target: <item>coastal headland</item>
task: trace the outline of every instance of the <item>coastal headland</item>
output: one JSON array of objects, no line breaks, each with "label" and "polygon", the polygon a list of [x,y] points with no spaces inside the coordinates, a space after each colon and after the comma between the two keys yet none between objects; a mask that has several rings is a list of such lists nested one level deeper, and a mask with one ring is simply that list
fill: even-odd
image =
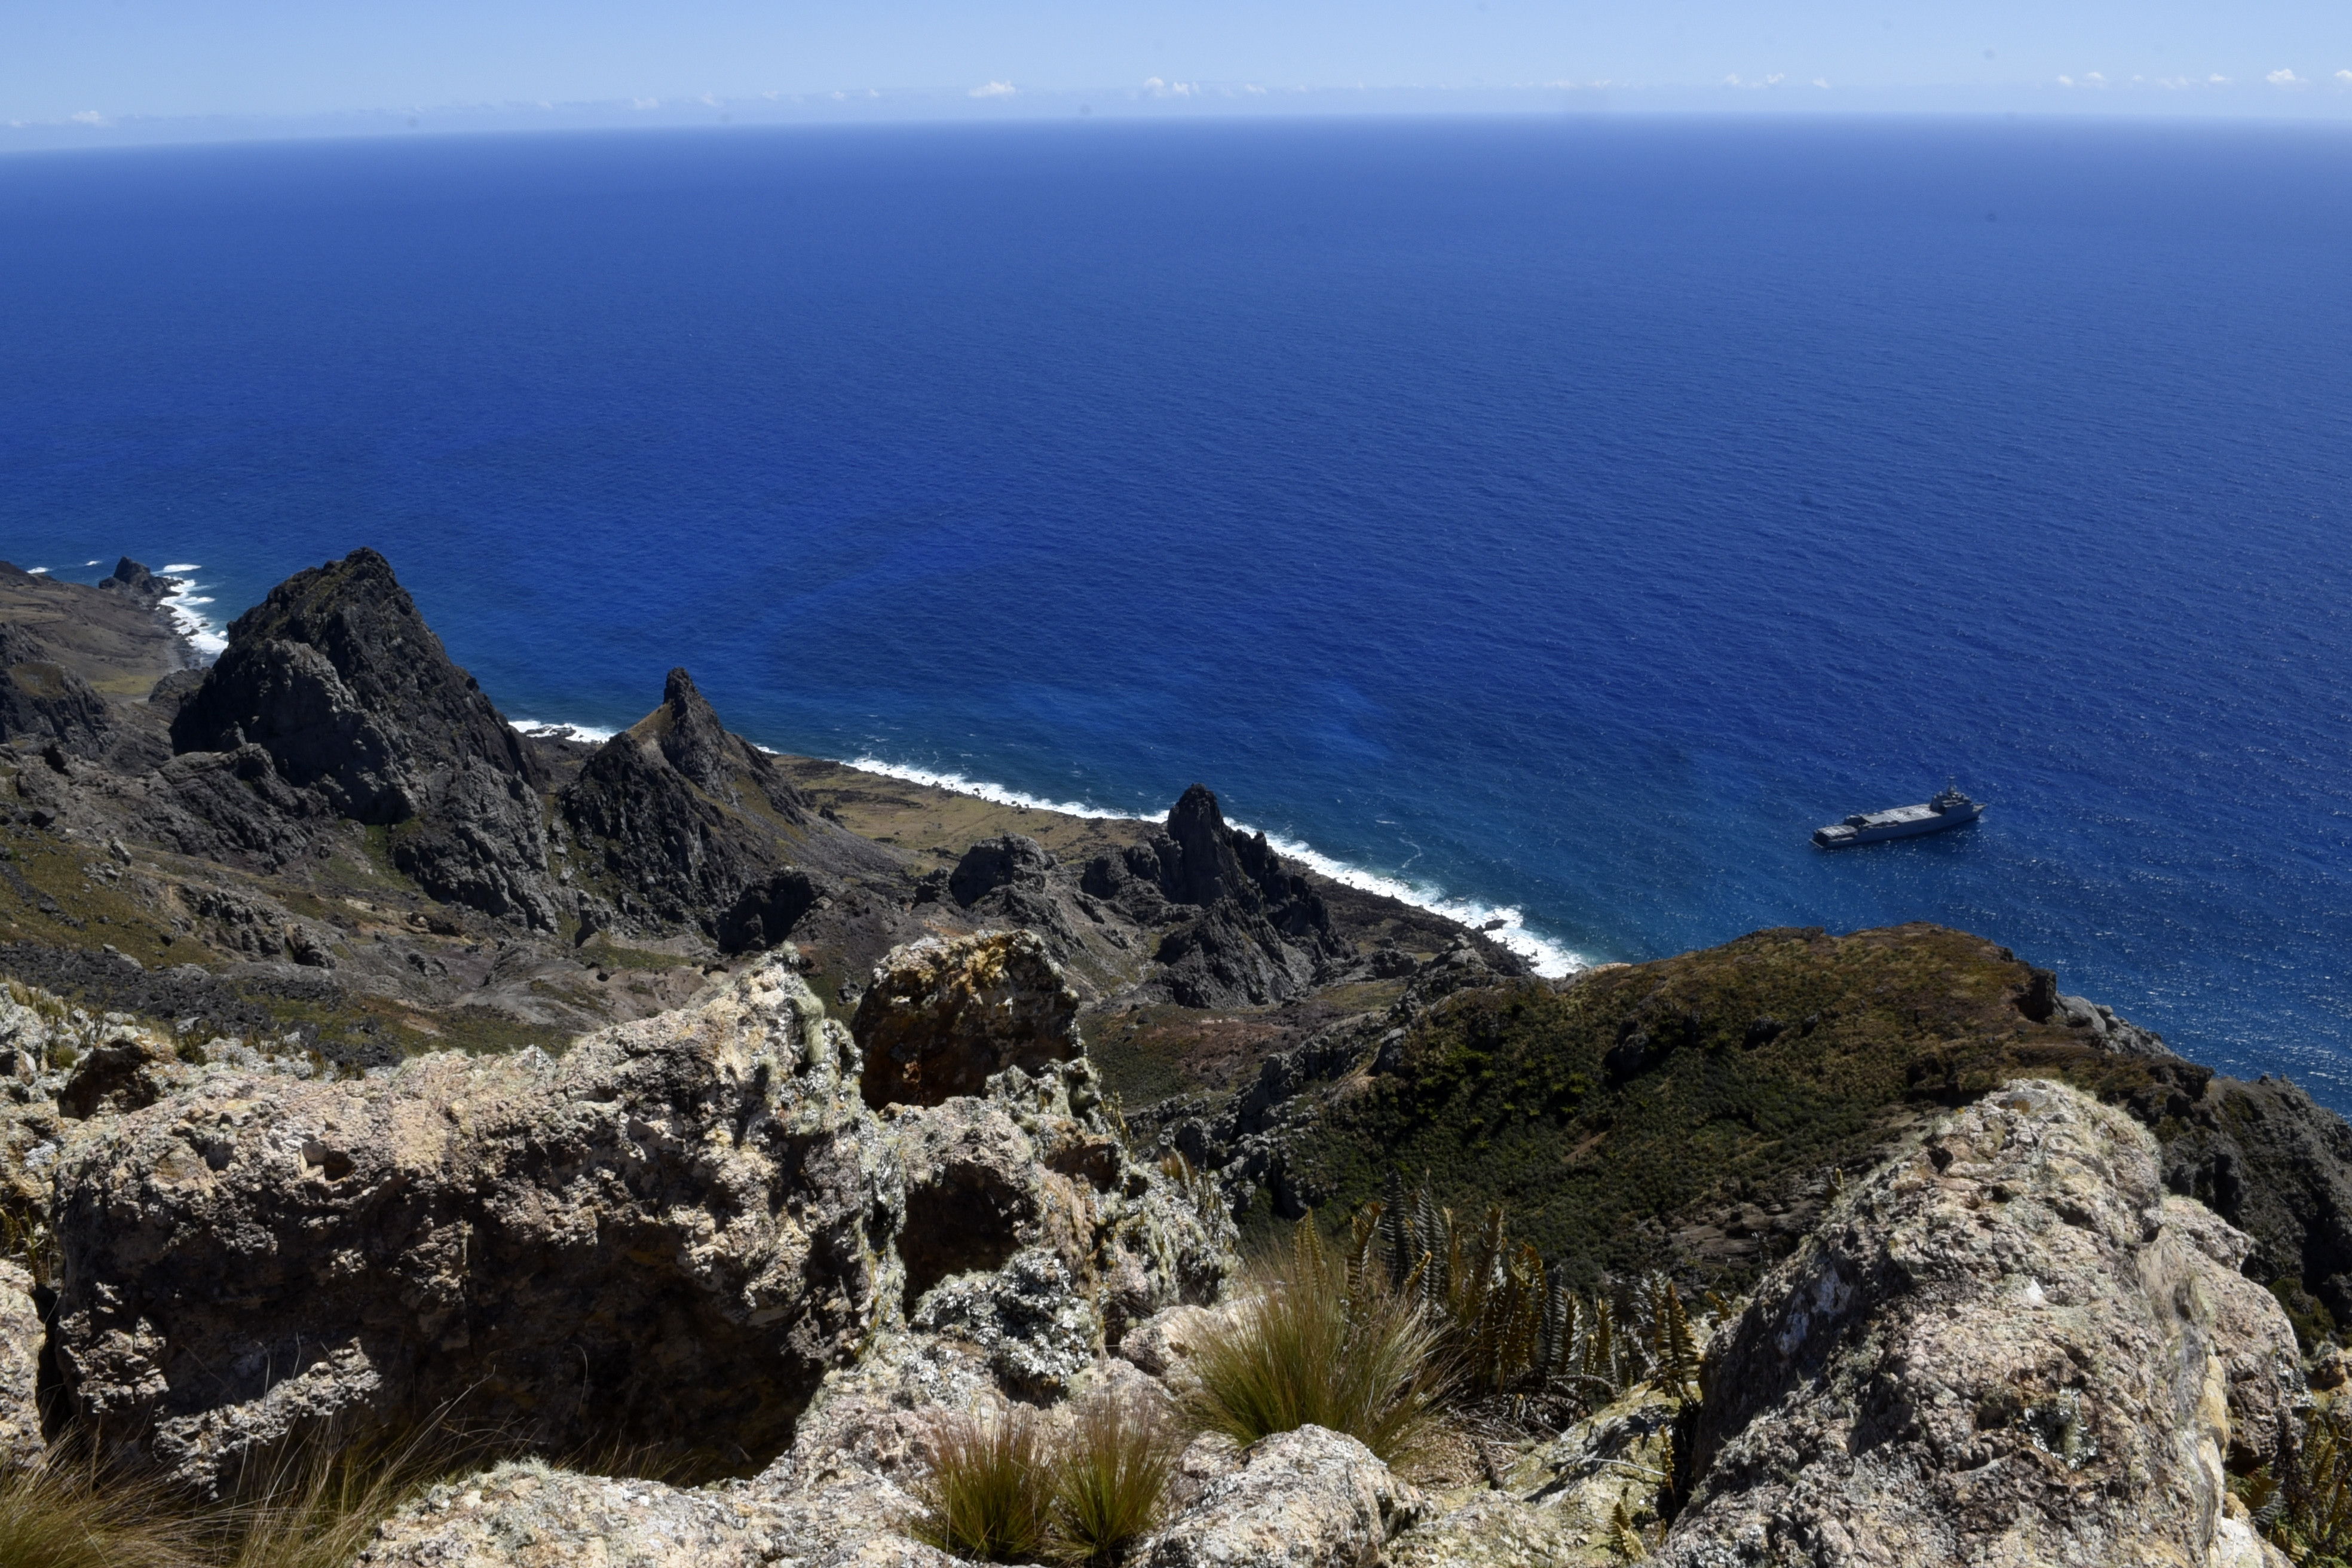
[{"label": "coastal headland", "polygon": [[[1771,930],[1662,961],[1546,977],[1489,932],[1320,874],[1233,824],[1205,783],[1150,820],[1064,815],[751,745],[676,668],[635,725],[602,742],[518,731],[446,651],[383,556],[366,549],[288,578],[201,662],[162,607],[171,585],[127,558],[100,588],[0,569],[0,1190],[14,1262],[1,1265],[0,1467],[92,1433],[179,1485],[216,1491],[247,1458],[310,1431],[388,1433],[469,1400],[514,1450],[464,1492],[404,1503],[362,1563],[538,1562],[515,1542],[624,1542],[642,1562],[947,1563],[917,1528],[949,1415],[992,1399],[1066,1420],[1107,1387],[1184,1404],[1201,1337],[1254,1310],[1240,1255],[1263,1245],[1392,1249],[1399,1281],[1468,1323],[1454,1424],[1411,1463],[1311,1424],[1239,1447],[1194,1440],[1164,1516],[1108,1562],[2282,1562],[2273,1493],[2345,1380],[2341,1324],[2352,1324],[2352,1129],[2284,1080],[2221,1078],[2021,954],[1941,926]],[[548,1466],[601,1445],[667,1456],[624,1518],[597,1478]]]}]

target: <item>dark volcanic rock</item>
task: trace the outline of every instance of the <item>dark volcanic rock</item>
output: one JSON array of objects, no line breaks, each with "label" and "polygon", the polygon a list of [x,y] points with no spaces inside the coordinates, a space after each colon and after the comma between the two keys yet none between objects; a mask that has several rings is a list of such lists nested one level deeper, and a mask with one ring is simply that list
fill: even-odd
[{"label": "dark volcanic rock", "polygon": [[635,732],[654,740],[671,766],[703,791],[733,805],[760,802],[787,823],[804,824],[812,816],[807,803],[769,755],[724,727],[685,668],[676,668],[667,672],[663,706],[635,728]]},{"label": "dark volcanic rock", "polygon": [[896,950],[878,967],[852,1022],[852,1032],[864,1055],[862,1093],[870,1106],[901,1103],[936,1105],[951,1097],[982,1093],[990,1076],[1012,1066],[1034,1073],[1048,1063],[1069,1059],[1083,1052],[1076,1017],[1080,1001],[1036,934],[1018,931],[984,933],[950,942],[933,937]]},{"label": "dark volcanic rock", "polygon": [[948,890],[958,903],[967,908],[999,889],[1028,882],[1041,882],[1056,863],[1055,858],[1034,839],[1021,835],[1008,834],[972,845],[966,852],[948,879]]},{"label": "dark volcanic rock", "polygon": [[1243,836],[1225,823],[1214,794],[1196,783],[1171,810],[1164,830],[1117,855],[1098,855],[1087,866],[1082,889],[1146,923],[1158,923],[1176,912],[1171,906],[1193,906],[1202,912],[1162,941],[1158,955],[1166,969],[1171,995],[1185,1005],[1205,1007],[1271,1005],[1304,996],[1350,953],[1335,932],[1322,900],[1303,876],[1285,865],[1262,834]]},{"label": "dark volcanic rock", "polygon": [[170,580],[156,577],[147,567],[126,555],[120,558],[112,574],[98,584],[99,589],[120,592],[129,596],[152,604],[159,602],[171,593]]},{"label": "dark volcanic rock", "polygon": [[22,736],[57,744],[75,754],[94,759],[103,753],[114,737],[115,722],[103,699],[87,683],[53,660],[47,647],[24,627],[0,622],[0,742]]},{"label": "dark volcanic rock", "polygon": [[2133,1106],[2162,1140],[2165,1183],[2174,1192],[2200,1199],[2252,1238],[2255,1249],[2244,1271],[2263,1281],[2299,1281],[2340,1325],[2352,1324],[2352,1126],[2289,1081],[2266,1078],[2252,1082],[2214,1077],[2193,1100],[2182,1091],[2168,1103]]},{"label": "dark volcanic rock", "polygon": [[381,554],[362,548],[345,559],[291,577],[230,626],[228,649],[171,721],[173,746],[180,752],[236,752],[248,744],[264,751],[285,784],[320,795],[336,814],[367,824],[391,826],[394,862],[434,896],[546,930],[557,923],[538,796],[545,781],[539,763],[467,673],[453,664]]},{"label": "dark volcanic rock", "polygon": [[802,918],[835,887],[831,879],[797,868],[786,868],[745,889],[719,919],[716,935],[722,951],[734,953],[769,949],[786,940]]},{"label": "dark volcanic rock", "polygon": [[620,914],[632,921],[701,928],[735,952],[779,942],[824,891],[789,866],[780,830],[801,828],[812,820],[804,802],[765,754],[724,729],[685,670],[673,669],[661,708],[599,749],[558,796],[558,810],[576,838],[593,851]]}]

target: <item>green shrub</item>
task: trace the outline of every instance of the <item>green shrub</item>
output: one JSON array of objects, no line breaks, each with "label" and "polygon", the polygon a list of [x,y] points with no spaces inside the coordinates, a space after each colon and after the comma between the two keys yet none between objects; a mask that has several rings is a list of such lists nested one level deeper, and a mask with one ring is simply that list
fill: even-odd
[{"label": "green shrub", "polygon": [[1034,1562],[1053,1541],[1053,1486],[1046,1462],[1043,1425],[1035,1412],[1021,1405],[1001,1404],[946,1419],[934,1431],[932,1468],[920,1494],[926,1512],[912,1524],[918,1537],[956,1554],[989,1562]]},{"label": "green shrub", "polygon": [[1569,1289],[1559,1269],[1547,1270],[1531,1245],[1511,1239],[1502,1205],[1489,1204],[1484,1222],[1474,1229],[1433,1201],[1427,1184],[1409,1195],[1392,1169],[1385,1201],[1363,1205],[1355,1215],[1348,1279],[1380,1283],[1415,1304],[1433,1327],[1457,1395],[1541,1395],[1593,1409],[1648,1381],[1676,1399],[1695,1397],[1699,1368],[1699,1331],[1671,1279],[1652,1273],[1630,1291],[1623,1315],[1605,1292],[1587,1298]]},{"label": "green shrub", "polygon": [[2275,1458],[2251,1475],[2232,1478],[2231,1483],[2263,1534],[2302,1568],[2344,1568],[2352,1563],[2352,1417],[2329,1408],[2310,1414],[2299,1431],[2283,1441]]},{"label": "green shrub", "polygon": [[1413,1300],[1367,1271],[1353,1271],[1325,1249],[1310,1218],[1295,1226],[1289,1246],[1263,1255],[1244,1271],[1244,1309],[1202,1336],[1192,1361],[1201,1384],[1187,1405],[1194,1424],[1247,1445],[1269,1435],[1311,1424],[1354,1436],[1390,1464],[1412,1458],[1434,1436],[1440,1425],[1439,1406],[1452,1381],[1434,1324]]},{"label": "green shrub", "polygon": [[1102,1394],[1078,1406],[1073,1434],[1053,1463],[1054,1555],[1063,1561],[1097,1566],[1116,1563],[1121,1552],[1157,1524],[1179,1452],[1177,1435],[1163,1402]]}]

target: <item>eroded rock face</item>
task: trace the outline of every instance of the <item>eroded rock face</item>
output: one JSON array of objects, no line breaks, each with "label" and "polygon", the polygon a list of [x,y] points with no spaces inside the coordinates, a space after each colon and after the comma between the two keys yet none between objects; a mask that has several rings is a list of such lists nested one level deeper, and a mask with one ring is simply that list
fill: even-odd
[{"label": "eroded rock face", "polygon": [[1060,1398],[1108,1343],[1118,1343],[1129,1326],[1171,1307],[1212,1300],[1234,1262],[1233,1222],[1221,1209],[1205,1213],[1157,1169],[1136,1163],[1105,1121],[1092,1065],[1078,1060],[1047,1066],[1035,1076],[1011,1068],[989,1080],[985,1097],[959,1097],[930,1107],[893,1107],[887,1121],[888,1142],[906,1181],[907,1219],[900,1237],[909,1319],[919,1330],[967,1342],[982,1353],[1004,1389],[1026,1399]]},{"label": "eroded rock face", "polygon": [[773,946],[825,890],[806,873],[788,865],[778,830],[812,820],[804,801],[767,755],[727,730],[684,668],[668,674],[662,706],[604,744],[558,796],[557,807],[574,839],[599,863],[627,923],[660,929],[701,924],[731,952]]},{"label": "eroded rock face", "polygon": [[1026,931],[992,932],[954,940],[929,938],[895,950],[877,967],[850,1026],[864,1054],[864,1091],[867,1103],[935,1105],[951,1097],[980,1094],[991,1076],[1010,1067],[1032,1072],[1080,1055],[1076,996],[1038,937]]},{"label": "eroded rock face", "polygon": [[949,879],[949,890],[957,902],[968,908],[994,890],[1027,881],[1041,882],[1056,863],[1055,858],[1033,838],[1020,835],[1007,834],[974,844],[963,855]]},{"label": "eroded rock face", "polygon": [[2224,1458],[2232,1450],[2268,1452],[2302,1385],[2292,1331],[2270,1295],[2235,1271],[2247,1242],[2202,1207],[2163,1193],[2153,1139],[2128,1117],[2052,1082],[2019,1081],[1949,1118],[1916,1153],[1882,1166],[1833,1208],[1797,1255],[1768,1276],[1748,1310],[1714,1339],[1690,1462],[1696,1480],[1661,1558],[1691,1568],[1801,1562],[1891,1565],[1954,1561],[2047,1564],[2207,1563],[2224,1547]]},{"label": "eroded rock face", "polygon": [[771,963],[749,971],[693,1008],[585,1036],[563,1058],[426,1057],[363,1084],[222,1079],[93,1131],[59,1159],[58,1224],[67,1259],[55,1336],[76,1408],[118,1433],[153,1424],[142,1445],[173,1472],[202,1483],[248,1446],[276,1438],[307,1417],[334,1417],[352,1432],[426,1419],[449,1402],[551,1447],[614,1440],[705,1447],[708,1463],[742,1465],[780,1450],[819,1378],[854,1355],[898,1302],[897,1169],[856,1091],[856,1050],[790,969]]}]

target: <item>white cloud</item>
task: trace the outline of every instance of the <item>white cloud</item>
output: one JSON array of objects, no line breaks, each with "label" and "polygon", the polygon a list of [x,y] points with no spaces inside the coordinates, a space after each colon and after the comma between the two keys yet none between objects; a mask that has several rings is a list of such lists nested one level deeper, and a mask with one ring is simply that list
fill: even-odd
[{"label": "white cloud", "polygon": [[709,107],[719,107],[719,101],[712,93],[706,91],[698,96],[698,101]]},{"label": "white cloud", "polygon": [[2062,74],[2057,79],[2058,84],[2070,89],[2075,85],[2074,79],[2069,76]]},{"label": "white cloud", "polygon": [[1811,83],[1818,89],[1827,89],[1830,86],[1825,78],[1816,77]]},{"label": "white cloud", "polygon": [[635,98],[631,100],[631,108],[641,110],[655,109],[660,107],[660,100],[656,98]]},{"label": "white cloud", "polygon": [[2217,74],[2209,77],[2208,80],[2210,85],[2231,85],[2231,79]]},{"label": "white cloud", "polygon": [[1740,77],[1736,74],[1730,74],[1725,79],[1725,85],[1735,87],[1742,85]]},{"label": "white cloud", "polygon": [[1019,89],[1008,80],[992,80],[970,89],[969,96],[974,99],[1005,98],[1017,95]]},{"label": "white cloud", "polygon": [[94,127],[102,127],[110,123],[106,116],[95,110],[87,110],[70,114],[68,118],[73,123]]},{"label": "white cloud", "polygon": [[1769,86],[1776,85],[1785,79],[1785,73],[1774,73],[1768,76],[1765,79],[1765,85]]},{"label": "white cloud", "polygon": [[2291,68],[2284,68],[2267,74],[2264,79],[2274,87],[2292,87],[2306,85],[2305,79],[2298,78]]},{"label": "white cloud", "polygon": [[1169,82],[1155,76],[1146,79],[1142,85],[1145,91],[1155,97],[1190,97],[1201,90],[1197,85],[1181,81]]},{"label": "white cloud", "polygon": [[2106,84],[2106,80],[2101,72],[2093,71],[2085,74],[2084,79],[2086,83],[2103,87]]},{"label": "white cloud", "polygon": [[2335,73],[2336,79],[2348,85],[2352,85],[2352,69],[2341,69]]}]

